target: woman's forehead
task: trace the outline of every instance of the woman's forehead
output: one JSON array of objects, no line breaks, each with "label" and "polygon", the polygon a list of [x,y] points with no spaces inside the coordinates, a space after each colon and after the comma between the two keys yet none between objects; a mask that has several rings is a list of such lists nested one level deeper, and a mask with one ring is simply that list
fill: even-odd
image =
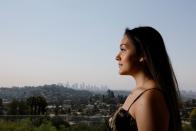
[{"label": "woman's forehead", "polygon": [[120,46],[120,47],[124,45],[125,46],[130,46],[131,45],[131,41],[129,39],[125,34],[121,41]]}]

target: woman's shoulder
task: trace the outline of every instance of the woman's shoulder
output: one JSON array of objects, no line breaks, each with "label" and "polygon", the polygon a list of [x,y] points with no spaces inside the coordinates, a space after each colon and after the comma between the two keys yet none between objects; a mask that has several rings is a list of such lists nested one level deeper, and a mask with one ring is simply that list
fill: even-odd
[{"label": "woman's shoulder", "polygon": [[152,87],[150,88],[142,88],[140,89],[138,95],[139,93],[138,97],[139,97],[137,101],[136,102],[136,109],[139,105],[140,107],[143,106],[148,106],[145,108],[151,107],[151,105],[155,105],[153,107],[157,104],[158,105],[166,104],[166,103],[162,89],[157,87]]},{"label": "woman's shoulder", "polygon": [[161,90],[156,87],[155,88],[149,89],[144,90],[142,95],[140,97],[135,104],[135,107],[134,114],[138,122],[145,121],[147,121],[146,126],[151,125],[159,127],[163,127],[161,124],[163,124],[165,128],[165,126],[168,124],[169,114],[165,99],[163,94]]},{"label": "woman's shoulder", "polygon": [[159,101],[160,102],[164,102],[164,96],[163,92],[164,93],[162,89],[157,86],[157,84],[154,84],[156,83],[152,80],[153,81],[149,81],[148,84],[147,84],[144,86],[139,88],[139,89],[135,94],[139,96],[137,97],[142,97],[137,100],[138,101],[137,103],[143,102],[147,102],[147,103]]},{"label": "woman's shoulder", "polygon": [[162,97],[163,95],[162,89],[161,89],[157,87],[152,87],[148,88],[140,87],[141,88],[133,89],[129,95],[128,94],[126,101],[124,102],[129,104],[128,105],[134,104],[136,102],[140,99],[148,100],[152,100],[150,98],[154,99],[152,98],[157,97]]}]

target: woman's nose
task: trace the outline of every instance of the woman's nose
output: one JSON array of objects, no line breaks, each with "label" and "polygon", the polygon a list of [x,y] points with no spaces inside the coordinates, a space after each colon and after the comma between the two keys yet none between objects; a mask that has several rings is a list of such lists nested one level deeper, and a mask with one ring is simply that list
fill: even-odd
[{"label": "woman's nose", "polygon": [[119,54],[119,52],[115,58],[118,62],[120,59]]}]

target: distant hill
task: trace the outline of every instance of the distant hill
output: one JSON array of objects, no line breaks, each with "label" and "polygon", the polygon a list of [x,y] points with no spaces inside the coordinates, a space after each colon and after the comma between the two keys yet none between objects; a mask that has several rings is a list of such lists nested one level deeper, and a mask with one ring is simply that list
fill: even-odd
[{"label": "distant hill", "polygon": [[[90,86],[87,86],[87,87],[83,85],[82,88],[78,88],[75,84],[72,89],[71,87],[73,86],[58,84],[54,84],[50,85],[46,85],[34,87],[30,86],[20,87],[15,87],[9,88],[1,87],[0,90],[0,98],[7,99],[7,100],[18,99],[25,99],[31,96],[44,96],[49,103],[58,103],[56,102],[62,103],[64,99],[65,100],[71,100],[74,102],[87,103],[87,102],[90,97],[91,96],[95,94],[100,94],[104,95],[107,94],[107,90],[110,90],[106,87],[105,87],[97,88],[99,87],[94,88]],[[185,90],[181,91],[181,96],[184,102],[185,101],[191,99],[196,99],[196,92],[190,91],[183,91]],[[126,96],[129,95],[130,91],[116,90],[111,90],[113,91],[115,96],[120,95]]]},{"label": "distant hill", "polygon": [[40,96],[40,95],[45,97],[48,102],[60,102],[60,103],[64,100],[71,99],[69,100],[81,101],[85,101],[93,94],[89,91],[83,90],[76,90],[69,88],[65,87],[61,85],[51,84],[53,85],[48,85],[33,87],[27,87],[29,86],[23,87],[3,88],[0,88],[0,98],[11,100],[14,99],[25,99],[31,96]]}]

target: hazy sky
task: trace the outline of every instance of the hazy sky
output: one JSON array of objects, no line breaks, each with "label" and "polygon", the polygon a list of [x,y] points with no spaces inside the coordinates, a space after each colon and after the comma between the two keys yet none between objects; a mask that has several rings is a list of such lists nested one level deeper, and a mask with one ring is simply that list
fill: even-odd
[{"label": "hazy sky", "polygon": [[43,0],[0,0],[0,59],[1,63],[0,68],[0,86],[8,87],[15,86],[52,84],[53,83],[65,83],[68,81],[71,83],[79,82],[78,83],[86,82],[85,83],[99,86],[106,85],[112,89],[124,89],[129,90],[133,88],[135,84],[132,77],[126,76],[122,76],[118,75],[118,65],[114,58],[119,50],[119,43],[126,27],[133,28],[139,26],[152,26],[158,30],[162,35],[164,39],[168,53],[170,57],[180,85],[180,89],[190,90],[191,89],[195,90],[196,82],[196,62],[195,58],[196,54],[196,0],[172,0],[174,1],[166,0],[162,1],[158,0],[139,1],[129,0]]}]

